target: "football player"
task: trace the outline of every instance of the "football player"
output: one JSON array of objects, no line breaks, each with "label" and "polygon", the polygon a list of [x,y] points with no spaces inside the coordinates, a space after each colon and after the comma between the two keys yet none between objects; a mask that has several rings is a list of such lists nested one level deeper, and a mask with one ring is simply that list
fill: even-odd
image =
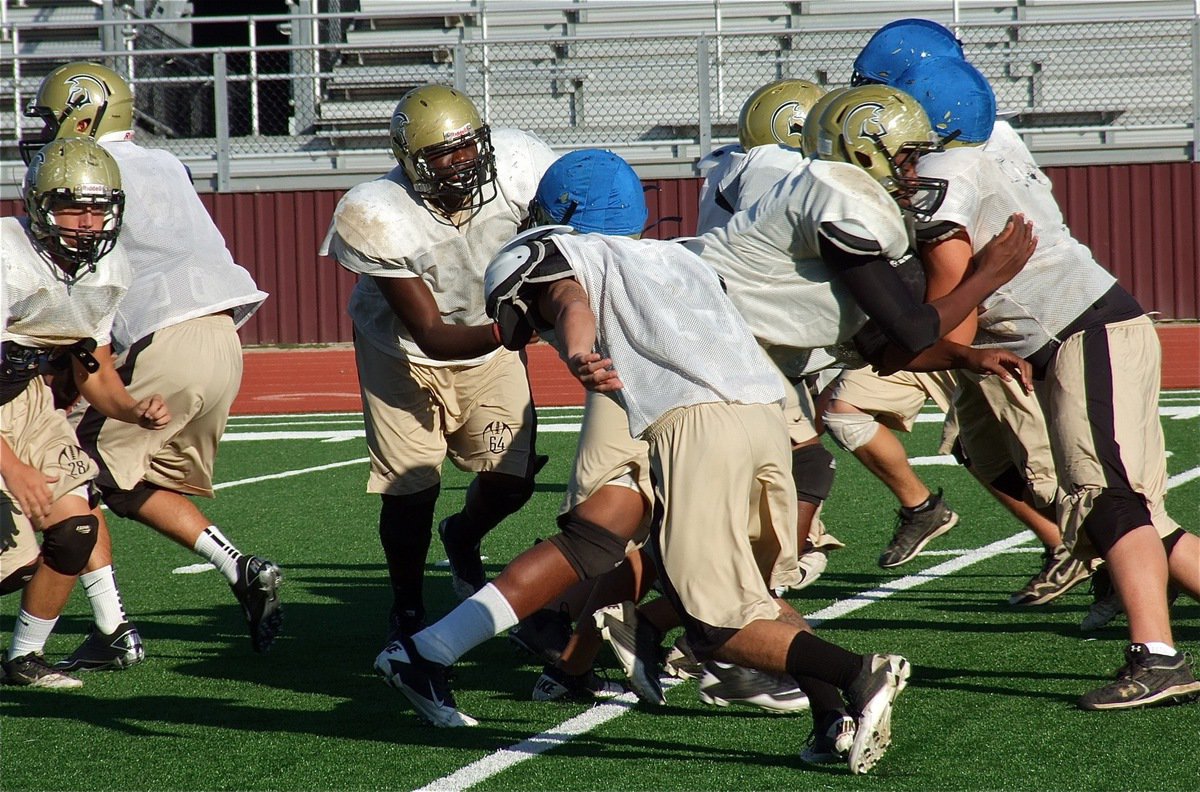
[{"label": "football player", "polygon": [[[278,592],[281,574],[277,565],[262,557],[242,553],[203,513],[191,498],[213,497],[212,476],[217,447],[241,381],[243,362],[238,330],[267,299],[246,270],[234,263],[222,236],[197,195],[186,167],[168,151],[143,147],[134,142],[134,102],[130,87],[119,74],[100,64],[74,61],[53,71],[43,81],[26,114],[44,119],[43,137],[96,139],[120,165],[126,197],[125,218],[118,248],[128,257],[134,278],[113,322],[113,342],[119,369],[132,394],[162,393],[174,417],[169,427],[155,434],[109,419],[92,405],[81,411],[76,430],[82,445],[101,467],[97,482],[103,501],[114,514],[139,521],[211,562],[222,573],[243,610],[254,652],[268,651],[280,627],[282,612]],[[79,671],[123,668],[133,660],[130,647],[140,642],[136,628],[128,622],[115,586],[109,537],[103,532],[81,578],[96,618],[85,642],[58,667]]]},{"label": "football player", "polygon": [[450,564],[453,588],[460,599],[468,598],[487,583],[479,548],[485,535],[532,496],[535,472],[546,459],[535,453],[535,416],[522,354],[501,348],[498,331],[485,314],[482,283],[487,262],[524,222],[540,176],[555,157],[546,144],[523,131],[489,128],[467,96],[450,87],[430,83],[409,91],[397,102],[389,130],[397,165],[383,177],[357,185],[340,200],[321,251],[360,276],[349,303],[371,465],[367,491],[381,496],[379,532],[393,591],[387,641],[417,632],[425,625],[423,582],[443,459],[477,475],[468,487],[464,508],[438,525]]},{"label": "football player", "polygon": [[[1006,349],[1027,359],[1034,368],[1038,395],[1046,410],[1048,433],[1063,496],[1058,522],[1067,547],[1080,559],[1103,558],[1128,615],[1130,643],[1116,679],[1080,697],[1079,707],[1091,710],[1128,709],[1192,698],[1200,689],[1187,655],[1174,647],[1167,598],[1168,581],[1200,600],[1200,537],[1184,531],[1167,513],[1163,502],[1167,480],[1164,443],[1158,410],[1161,352],[1154,325],[1138,303],[1067,229],[1047,178],[1038,170],[997,152],[979,140],[918,161],[919,176],[946,184],[944,200],[917,224],[921,253],[930,271],[930,294],[937,294],[961,282],[983,240],[1014,210],[1027,214],[1042,242],[1027,265],[1002,291],[988,296],[952,335],[981,347]],[[985,111],[976,94],[943,93],[935,74],[905,73],[899,81],[965,120]]]},{"label": "football player", "polygon": [[[738,143],[719,147],[697,163],[697,169],[706,177],[700,189],[698,204],[697,234],[702,234],[714,227],[725,224],[738,209],[739,200],[747,207],[754,200],[745,201],[744,195],[758,197],[800,165],[807,153],[803,144],[805,126],[813,108],[826,92],[821,87],[807,80],[783,79],[766,84],[752,93],[743,104],[738,119]],[[756,163],[750,168],[745,167],[749,161]]]},{"label": "football player", "polygon": [[[583,700],[624,690],[594,677],[590,668],[599,647],[589,614],[595,612],[595,626],[608,639],[639,697],[652,704],[665,703],[658,675],[658,647],[663,633],[680,622],[662,599],[636,610],[634,606],[654,579],[653,565],[639,553],[650,528],[653,498],[647,443],[631,436],[625,413],[609,397],[588,393],[582,429],[569,484],[560,509],[558,534],[519,555],[491,582],[439,622],[386,648],[377,659],[376,670],[407,695],[421,715],[442,726],[474,725],[475,720],[458,711],[444,671],[470,649],[522,620],[578,581],[596,581],[596,589],[584,607],[572,643],[548,665],[534,687],[535,700],[569,697]],[[540,226],[560,222],[582,232],[640,236],[648,216],[641,182],[628,164],[609,151],[581,150],[560,157],[543,175],[531,208],[532,220]],[[752,693],[762,695],[781,688],[776,680],[761,677]],[[802,694],[790,683],[787,701],[794,704]],[[622,604],[596,611],[612,601]]]},{"label": "football player", "polygon": [[[739,145],[720,148],[698,166],[716,163],[708,170],[699,195],[698,235],[727,223],[733,214],[749,207],[779,182],[808,165],[804,140],[807,123],[825,94],[822,88],[806,80],[788,79],[768,83],[752,93],[741,108],[738,125]],[[792,588],[803,589],[820,577],[828,562],[828,552],[845,545],[826,531],[818,513],[833,484],[834,459],[821,444],[814,421],[815,411],[807,384],[798,378],[789,382],[786,412],[793,449],[793,468],[799,497],[797,534],[800,545],[799,565],[801,577]]]},{"label": "football player", "polygon": [[[20,613],[2,663],[7,684],[56,688],[80,687],[80,680],[47,664],[43,647],[96,543],[101,519],[92,498],[97,466],[80,446],[64,415],[55,409],[51,391],[40,375],[72,367],[79,390],[98,409],[119,420],[150,429],[162,429],[172,417],[161,395],[131,396],[113,365],[109,343],[115,312],[132,279],[127,259],[113,247],[122,224],[124,196],[119,168],[111,156],[89,139],[51,141],[32,156],[22,191],[28,218],[7,217],[0,220],[0,257],[5,262],[0,377],[0,466],[3,536],[0,546],[0,594],[23,589]],[[42,534],[40,553],[34,531]]]},{"label": "football player", "polygon": [[537,330],[556,346],[574,376],[590,391],[612,395],[627,414],[630,433],[647,442],[660,524],[650,533],[663,591],[682,616],[690,643],[697,655],[795,678],[813,701],[814,718],[835,717],[845,725],[840,734],[852,773],[868,772],[889,744],[892,705],[910,673],[907,661],[898,655],[856,655],[816,637],[780,606],[768,587],[795,574],[796,498],[783,413],[784,386],[756,340],[726,296],[715,273],[684,246],[671,242],[598,234],[577,235],[559,227],[517,242],[490,264],[487,281],[490,306],[511,344]]},{"label": "football player", "polygon": [[[954,446],[958,457],[993,496],[1032,531],[1044,545],[1042,568],[1008,600],[1015,605],[1039,605],[1052,601],[1090,576],[1089,567],[1068,553],[1055,520],[1057,482],[1043,412],[1034,396],[1000,379],[974,377],[968,373],[956,378],[959,442]],[[1008,123],[996,117],[994,92],[985,77],[964,60],[961,45],[949,30],[927,19],[902,19],[885,26],[867,43],[856,60],[855,78],[858,83],[898,85],[902,75],[906,75],[904,89],[913,92],[935,122],[935,130],[948,146],[982,144],[1003,157],[1039,173],[1031,155]],[[930,540],[948,530],[958,520],[939,497],[932,496],[908,464],[899,442],[888,432],[876,432],[879,422],[888,423],[887,398],[903,399],[904,382],[878,382],[874,373],[854,372],[850,383],[826,411],[835,413],[831,429],[895,493],[901,507],[893,539],[879,560],[882,567],[898,566],[918,554]],[[936,99],[930,85],[938,86]]]}]

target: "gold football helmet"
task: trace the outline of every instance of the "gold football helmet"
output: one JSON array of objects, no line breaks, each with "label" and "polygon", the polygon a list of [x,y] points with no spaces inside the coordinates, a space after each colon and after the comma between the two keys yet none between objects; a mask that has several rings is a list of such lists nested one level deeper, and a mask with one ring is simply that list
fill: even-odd
[{"label": "gold football helmet", "polygon": [[746,152],[757,146],[779,144],[804,150],[802,144],[802,132],[812,107],[823,95],[823,89],[810,81],[797,79],[783,79],[764,85],[752,93],[741,109],[738,124],[739,141]]},{"label": "gold football helmet", "polygon": [[446,212],[475,211],[496,196],[496,167],[489,126],[483,123],[474,105],[468,97],[453,88],[435,84],[429,84],[411,90],[402,97],[394,110],[390,127],[393,154],[404,169],[415,190],[427,200]]},{"label": "gold football helmet", "polygon": [[923,108],[914,98],[901,90],[884,85],[873,84],[850,88],[832,101],[818,120],[818,159],[848,162],[865,170],[895,198],[902,208],[924,219],[932,215],[944,200],[947,184],[945,180],[916,176],[916,159],[924,153],[941,151],[942,147]]},{"label": "gold football helmet", "polygon": [[809,157],[815,156],[819,146],[820,118],[827,107],[838,97],[849,89],[845,87],[837,87],[829,90],[816,101],[808,112],[808,118],[810,122],[805,124],[802,134],[802,151]]},{"label": "gold football helmet", "polygon": [[126,81],[114,71],[100,64],[80,61],[69,63],[56,69],[44,78],[35,97],[26,107],[25,116],[42,118],[44,127],[40,136],[20,142],[21,154],[26,163],[46,143],[57,138],[86,136],[97,139],[109,133],[132,130],[134,105],[132,93]]},{"label": "gold football helmet", "polygon": [[[67,282],[71,283],[95,269],[96,262],[113,249],[121,226],[125,199],[119,169],[113,157],[89,137],[56,139],[47,144],[34,155],[26,174],[23,190],[24,205],[30,219],[30,230],[52,256],[77,265]],[[87,222],[66,224],[55,213],[88,214]]]}]

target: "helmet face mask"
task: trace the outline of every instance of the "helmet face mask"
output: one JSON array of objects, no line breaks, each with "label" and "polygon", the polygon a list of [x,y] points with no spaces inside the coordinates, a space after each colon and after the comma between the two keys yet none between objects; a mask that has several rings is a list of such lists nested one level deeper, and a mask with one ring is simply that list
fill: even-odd
[{"label": "helmet face mask", "polygon": [[25,109],[25,116],[40,118],[44,124],[40,135],[19,141],[19,147],[23,160],[28,164],[41,147],[52,140],[68,137],[89,137],[97,139],[107,134],[132,131],[134,106],[132,92],[123,78],[103,65],[87,62],[73,62],[57,68],[43,79],[36,96]]},{"label": "helmet face mask", "polygon": [[474,212],[496,197],[496,167],[489,127],[482,122],[474,106],[466,96],[451,88],[439,85],[427,85],[409,91],[397,104],[390,126],[393,154],[403,167],[416,192],[444,213]]},{"label": "helmet face mask", "polygon": [[89,138],[68,138],[48,143],[33,157],[25,179],[23,196],[32,234],[67,274],[63,279],[70,285],[96,268],[96,263],[113,249],[121,226],[125,199],[118,168],[111,155]]},{"label": "helmet face mask", "polygon": [[784,79],[767,84],[754,91],[744,104],[739,116],[738,127],[739,140],[744,150],[748,151],[758,146],[776,144],[797,148],[803,151],[803,130],[812,108],[824,93],[823,89],[808,80]]},{"label": "helmet face mask", "polygon": [[947,188],[946,180],[917,176],[915,169],[920,155],[943,150],[924,111],[915,99],[899,90],[880,85],[870,85],[850,89],[829,104],[818,120],[819,126],[818,155],[819,159],[845,162],[863,169],[885,188],[901,207],[923,221],[929,219],[941,205]]}]

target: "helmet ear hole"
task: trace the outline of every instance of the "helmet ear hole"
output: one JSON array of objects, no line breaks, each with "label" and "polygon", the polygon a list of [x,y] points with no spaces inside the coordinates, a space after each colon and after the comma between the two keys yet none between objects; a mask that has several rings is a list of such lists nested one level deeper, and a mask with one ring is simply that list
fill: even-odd
[{"label": "helmet ear hole", "polygon": [[872,158],[863,152],[855,150],[853,153],[859,167],[866,169],[870,168],[872,164]]},{"label": "helmet ear hole", "polygon": [[748,150],[759,146],[778,144],[803,150],[803,131],[812,108],[825,92],[821,87],[807,80],[783,79],[766,84],[753,92],[743,105],[738,122],[738,137],[743,149]]}]

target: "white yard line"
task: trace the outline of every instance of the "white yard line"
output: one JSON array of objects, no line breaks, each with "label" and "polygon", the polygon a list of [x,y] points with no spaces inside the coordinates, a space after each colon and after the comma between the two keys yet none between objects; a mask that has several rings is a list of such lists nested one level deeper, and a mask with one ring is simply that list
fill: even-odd
[{"label": "white yard line", "polygon": [[[637,703],[636,695],[630,692],[593,707],[583,713],[560,724],[552,730],[544,732],[505,749],[500,750],[447,776],[440,778],[421,788],[417,792],[437,790],[464,790],[487,779],[512,766],[563,744],[575,737],[586,733],[624,714]],[[662,680],[663,689],[669,689],[682,680]]]},{"label": "white yard line", "polygon": [[214,485],[213,489],[217,490],[265,481],[287,478],[302,475],[354,465],[369,463],[369,458],[358,458],[349,460],[301,469],[293,470],[226,482]]},{"label": "white yard line", "polygon": [[[634,694],[629,693],[592,708],[580,715],[526,740],[491,754],[417,790],[464,790],[496,775],[509,767],[564,744],[572,739],[616,718],[628,711],[636,701]],[[1018,547],[1033,539],[1029,532],[1022,532],[974,550],[960,551],[958,556],[919,573],[892,580],[879,587],[804,616],[812,626],[844,616],[906,590],[947,576],[967,567],[1004,553],[1026,551]],[[1168,479],[1168,489],[1200,476],[1199,467]],[[664,688],[672,683],[664,680]]]}]

